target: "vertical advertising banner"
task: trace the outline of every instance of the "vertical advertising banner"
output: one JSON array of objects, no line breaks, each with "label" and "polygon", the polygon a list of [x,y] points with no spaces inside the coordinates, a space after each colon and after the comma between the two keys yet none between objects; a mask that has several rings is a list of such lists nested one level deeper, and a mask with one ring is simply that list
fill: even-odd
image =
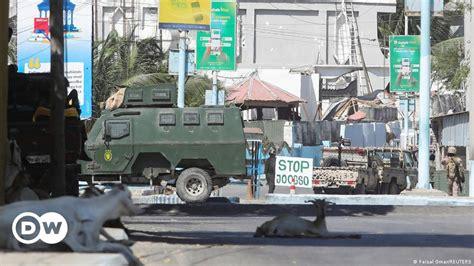
[{"label": "vertical advertising banner", "polygon": [[[92,114],[92,4],[91,0],[64,0],[64,63],[65,74],[68,80],[69,84],[68,92],[75,89],[78,93],[81,110],[81,119],[90,118]],[[39,73],[50,72],[50,43],[49,20],[49,0],[24,0],[18,1],[17,30],[18,34],[17,39],[17,47],[18,71],[24,73]]]},{"label": "vertical advertising banner", "polygon": [[159,28],[164,29],[189,30],[209,30],[211,10],[211,0],[158,0],[159,10]]},{"label": "vertical advertising banner", "polygon": [[420,84],[420,40],[419,36],[411,35],[405,36],[390,36],[390,92],[419,92]]},{"label": "vertical advertising banner", "polygon": [[197,62],[196,68],[200,70],[235,70],[236,64],[235,56],[236,30],[236,4],[235,0],[214,0],[212,3],[211,22],[210,31],[199,31],[197,34],[197,39],[196,46],[197,54],[196,58]]}]

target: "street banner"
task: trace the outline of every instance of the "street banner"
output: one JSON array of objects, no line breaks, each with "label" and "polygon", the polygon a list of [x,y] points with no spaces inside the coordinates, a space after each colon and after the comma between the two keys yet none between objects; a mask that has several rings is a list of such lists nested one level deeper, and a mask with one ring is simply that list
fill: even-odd
[{"label": "street banner", "polygon": [[[69,82],[68,92],[74,89],[78,92],[78,96],[81,110],[81,118],[84,119],[91,117],[92,113],[92,5],[91,0],[64,0],[64,66],[65,74]],[[49,20],[49,0],[23,0],[17,2],[17,7],[19,11],[17,15],[17,49],[18,71],[22,73],[45,73],[50,72],[50,43]]]},{"label": "street banner", "polygon": [[199,70],[235,70],[236,64],[235,56],[236,30],[236,4],[235,0],[216,0],[212,2],[211,22],[210,31],[198,31],[196,44],[197,56],[197,63],[196,68]]},{"label": "street banner", "polygon": [[420,37],[415,35],[405,35],[403,36],[390,36],[390,92],[419,92],[420,84]]},{"label": "street banner", "polygon": [[294,183],[296,187],[312,188],[313,172],[313,159],[311,158],[292,157],[280,156],[276,156],[275,175],[275,186],[286,186],[288,187],[292,185],[292,179],[294,179]]},{"label": "street banner", "polygon": [[189,30],[209,30],[210,24],[211,4],[211,0],[158,0],[159,10],[159,28],[164,29]]}]

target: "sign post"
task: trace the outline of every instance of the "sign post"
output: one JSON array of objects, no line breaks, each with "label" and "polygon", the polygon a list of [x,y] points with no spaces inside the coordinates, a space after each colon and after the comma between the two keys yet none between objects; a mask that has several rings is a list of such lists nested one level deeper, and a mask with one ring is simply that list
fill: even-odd
[{"label": "sign post", "polygon": [[311,158],[290,157],[282,156],[276,156],[275,177],[275,184],[276,186],[299,187],[308,188],[312,188],[313,170],[313,159]]},{"label": "sign post", "polygon": [[201,30],[208,31],[210,28],[211,4],[211,0],[195,0],[191,1],[185,0],[159,0],[159,7],[160,12],[159,19],[159,29],[169,29],[180,30],[178,74],[178,95],[177,104],[179,108],[183,108],[185,104],[185,93],[186,61],[186,50],[187,30]]},{"label": "sign post", "polygon": [[217,72],[220,70],[235,70],[236,60],[235,61],[236,25],[236,0],[212,0],[212,6],[210,26],[210,31],[198,31],[197,36],[196,55],[197,61],[196,68],[200,70],[213,70],[212,100],[211,102],[214,106],[218,104],[217,77]]}]

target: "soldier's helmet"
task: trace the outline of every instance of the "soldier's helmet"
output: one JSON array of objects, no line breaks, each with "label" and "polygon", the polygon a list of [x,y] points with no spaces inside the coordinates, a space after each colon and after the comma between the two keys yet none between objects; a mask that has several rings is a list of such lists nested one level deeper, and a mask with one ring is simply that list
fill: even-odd
[{"label": "soldier's helmet", "polygon": [[449,147],[448,150],[448,154],[452,154],[455,155],[456,153],[457,152],[455,147]]},{"label": "soldier's helmet", "polygon": [[276,152],[275,148],[274,147],[270,147],[268,151],[268,152],[270,155],[274,155]]}]

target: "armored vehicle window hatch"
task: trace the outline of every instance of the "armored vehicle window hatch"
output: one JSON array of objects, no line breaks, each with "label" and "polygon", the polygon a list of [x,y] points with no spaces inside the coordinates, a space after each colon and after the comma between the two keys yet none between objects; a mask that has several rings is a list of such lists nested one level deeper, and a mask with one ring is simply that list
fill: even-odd
[{"label": "armored vehicle window hatch", "polygon": [[143,102],[143,90],[139,89],[134,89],[132,90],[127,90],[127,100],[130,102]]},{"label": "armored vehicle window hatch", "polygon": [[170,90],[158,89],[153,89],[152,92],[152,99],[154,102],[167,101],[171,101],[171,94]]},{"label": "armored vehicle window hatch", "polygon": [[199,113],[197,112],[191,112],[187,111],[183,113],[183,124],[186,125],[199,125],[200,123],[199,117]]},{"label": "armored vehicle window hatch", "polygon": [[160,113],[159,116],[159,125],[162,126],[172,126],[176,125],[176,118],[175,113]]},{"label": "armored vehicle window hatch", "polygon": [[120,139],[125,137],[129,135],[130,133],[130,121],[126,120],[107,120],[105,123],[105,136],[109,136],[112,139]]},{"label": "armored vehicle window hatch", "polygon": [[207,124],[210,125],[223,125],[224,123],[224,115],[223,111],[214,110],[212,111],[208,111],[207,114]]}]

